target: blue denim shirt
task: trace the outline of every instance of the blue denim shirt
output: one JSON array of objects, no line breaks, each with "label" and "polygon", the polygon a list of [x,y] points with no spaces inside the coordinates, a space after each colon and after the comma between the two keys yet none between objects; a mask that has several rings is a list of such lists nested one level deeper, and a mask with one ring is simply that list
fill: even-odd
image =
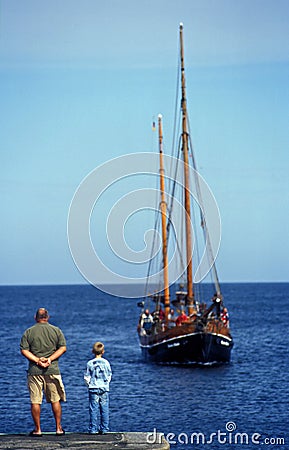
[{"label": "blue denim shirt", "polygon": [[111,380],[112,374],[111,368],[109,363],[106,359],[102,358],[95,358],[89,361],[88,361],[85,374],[84,375],[84,380],[89,390],[90,389],[100,388],[105,391],[109,392],[109,384]]}]

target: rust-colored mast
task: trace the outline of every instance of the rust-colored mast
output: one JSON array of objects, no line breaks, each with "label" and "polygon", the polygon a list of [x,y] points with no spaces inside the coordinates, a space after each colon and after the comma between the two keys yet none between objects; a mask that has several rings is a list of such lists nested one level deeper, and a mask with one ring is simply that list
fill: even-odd
[{"label": "rust-colored mast", "polygon": [[160,185],[161,197],[160,208],[161,212],[162,234],[162,240],[163,262],[164,286],[164,293],[165,315],[167,320],[170,309],[170,297],[169,286],[168,263],[167,235],[167,228],[166,224],[167,218],[166,219],[167,208],[165,194],[165,178],[164,173],[163,150],[163,140],[162,121],[162,117],[160,114],[158,117],[159,149],[160,175]]},{"label": "rust-colored mast", "polygon": [[193,279],[192,256],[192,241],[191,218],[190,187],[189,162],[188,155],[188,135],[187,112],[186,89],[185,77],[184,56],[183,33],[183,25],[181,22],[180,27],[180,46],[181,68],[181,84],[182,96],[181,100],[182,120],[182,146],[184,166],[184,187],[185,207],[186,215],[185,219],[186,239],[187,274],[187,289],[188,311],[189,315],[193,313],[194,296],[193,289]]}]

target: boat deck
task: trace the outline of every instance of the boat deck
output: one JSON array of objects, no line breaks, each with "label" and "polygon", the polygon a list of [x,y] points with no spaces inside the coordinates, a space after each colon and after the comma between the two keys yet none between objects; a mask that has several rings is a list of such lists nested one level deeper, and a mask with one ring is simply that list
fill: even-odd
[{"label": "boat deck", "polygon": [[151,333],[146,335],[140,336],[140,340],[142,345],[150,345],[164,341],[170,339],[187,335],[195,333],[209,333],[218,334],[227,337],[231,340],[230,330],[219,321],[213,320],[215,321],[209,321],[204,328],[200,328],[197,323],[186,323],[179,326],[172,327],[162,331],[160,327],[153,327]]}]

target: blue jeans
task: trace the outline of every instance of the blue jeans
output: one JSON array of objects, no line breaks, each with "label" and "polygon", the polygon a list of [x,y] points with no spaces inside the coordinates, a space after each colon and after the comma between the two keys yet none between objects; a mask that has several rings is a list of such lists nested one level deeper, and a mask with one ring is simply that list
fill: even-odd
[{"label": "blue jeans", "polygon": [[89,416],[90,418],[88,432],[91,433],[99,433],[97,432],[105,433],[109,431],[109,393],[100,389],[89,390]]}]

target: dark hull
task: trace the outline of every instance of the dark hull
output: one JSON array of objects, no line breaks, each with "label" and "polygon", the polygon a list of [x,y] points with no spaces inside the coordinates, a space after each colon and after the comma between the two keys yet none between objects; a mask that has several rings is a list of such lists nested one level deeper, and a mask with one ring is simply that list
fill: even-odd
[{"label": "dark hull", "polygon": [[140,345],[144,358],[149,361],[160,363],[172,363],[187,364],[191,363],[200,364],[209,364],[226,363],[230,361],[230,356],[233,345],[232,339],[226,336],[219,334],[207,332],[194,332],[196,333],[187,334],[163,340],[153,344],[148,344],[141,341]]}]

